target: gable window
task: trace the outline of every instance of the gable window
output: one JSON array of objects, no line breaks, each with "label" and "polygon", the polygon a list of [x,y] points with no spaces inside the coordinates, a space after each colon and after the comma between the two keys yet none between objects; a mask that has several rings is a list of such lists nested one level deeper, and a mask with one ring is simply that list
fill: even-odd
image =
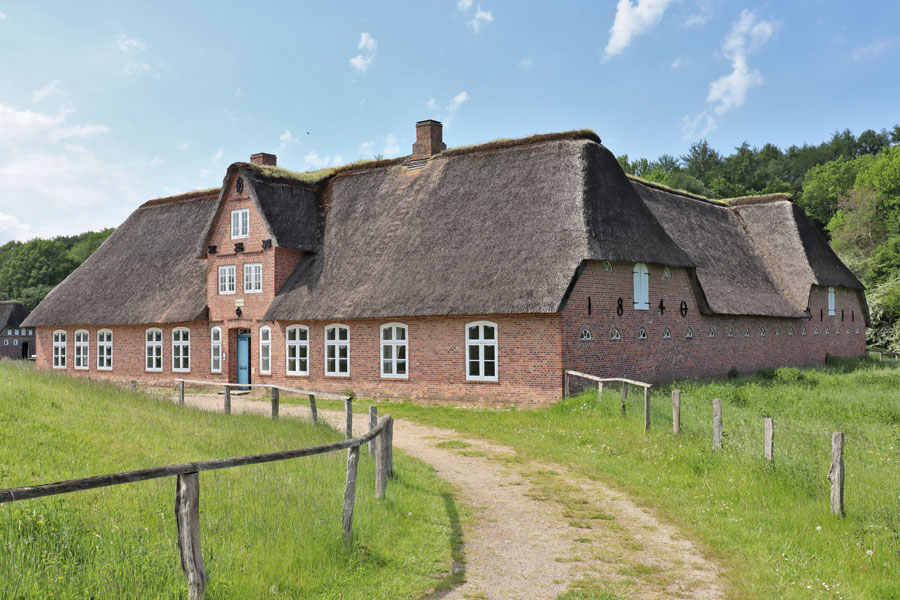
[{"label": "gable window", "polygon": [[55,331],[53,334],[52,348],[53,364],[53,368],[58,369],[66,369],[66,339],[67,335],[65,331]]},{"label": "gable window", "polygon": [[620,332],[617,328],[613,328],[610,334],[610,339],[615,340],[620,340],[621,336]]},{"label": "gable window", "polygon": [[608,261],[604,261],[602,266],[602,270],[605,272],[612,272],[613,270],[612,264]]},{"label": "gable window", "polygon": [[708,331],[708,337],[715,337],[715,332],[714,328],[709,328]]},{"label": "gable window", "polygon": [[250,263],[243,266],[243,289],[245,293],[258,293],[262,291],[262,263]]},{"label": "gable window", "polygon": [[349,336],[349,327],[341,325],[330,325],[325,328],[325,374],[331,376],[349,376],[349,351],[350,347]]},{"label": "gable window", "polygon": [[640,327],[638,334],[637,339],[647,339],[647,334],[646,329],[642,327],[641,329]]},{"label": "gable window", "polygon": [[761,328],[759,332],[759,334],[761,337],[765,337],[766,335],[766,330],[765,328]]},{"label": "gable window", "polygon": [[172,372],[186,372],[190,371],[190,331],[186,328],[175,328],[172,333]]},{"label": "gable window", "polygon": [[693,333],[692,328],[687,328],[685,338],[688,339],[692,339],[693,337]]},{"label": "gable window", "polygon": [[827,308],[829,316],[833,316],[836,314],[835,307],[835,290],[832,286],[827,289]]},{"label": "gable window", "polygon": [[581,329],[580,339],[583,341],[591,341],[593,338],[591,330],[586,328]]},{"label": "gable window", "polygon": [[497,381],[497,327],[495,323],[489,322],[475,322],[466,325],[467,364],[466,379],[474,381]]},{"label": "gable window", "polygon": [[671,332],[671,330],[669,328],[665,328],[663,334],[663,339],[669,339],[672,337]]},{"label": "gable window", "polygon": [[249,237],[249,209],[240,209],[231,211],[231,239],[244,238]]},{"label": "gable window", "polygon": [[89,368],[89,332],[85,330],[79,330],[75,332],[74,359],[74,368],[80,370],[85,370]]},{"label": "gable window", "polygon": [[387,378],[408,378],[407,358],[408,354],[408,346],[407,325],[393,323],[381,326],[381,376]]},{"label": "gable window", "polygon": [[806,327],[802,327],[801,330],[801,335],[804,336],[807,334],[807,330]]},{"label": "gable window", "polygon": [[727,337],[731,338],[732,337],[734,336],[734,332],[732,327],[729,327],[727,330]]},{"label": "gable window", "polygon": [[259,331],[259,348],[260,374],[271,374],[271,328],[268,326],[262,326]]},{"label": "gable window", "polygon": [[290,375],[308,375],[308,345],[309,341],[308,328],[297,325],[288,327],[286,331],[286,372]]},{"label": "gable window", "polygon": [[634,310],[649,310],[649,272],[646,264],[640,263],[636,263],[633,270],[634,292]]},{"label": "gable window", "polygon": [[225,294],[235,294],[235,281],[236,269],[235,265],[218,266],[218,292],[220,295]]},{"label": "gable window", "polygon": [[97,332],[97,370],[112,370],[113,366],[113,334],[111,330],[105,329]]},{"label": "gable window", "polygon": [[744,333],[744,337],[750,337],[750,332],[749,328],[746,328]]},{"label": "gable window", "polygon": [[145,330],[145,371],[162,371],[162,367],[163,363],[162,358],[162,330],[157,328]]},{"label": "gable window", "polygon": [[222,333],[221,328],[217,326],[212,328],[210,332],[211,347],[211,365],[210,369],[212,373],[222,373]]}]

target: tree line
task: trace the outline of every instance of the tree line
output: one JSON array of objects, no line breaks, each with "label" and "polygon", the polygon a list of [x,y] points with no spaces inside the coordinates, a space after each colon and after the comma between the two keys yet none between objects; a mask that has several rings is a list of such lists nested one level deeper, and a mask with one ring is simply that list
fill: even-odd
[{"label": "tree line", "polygon": [[750,195],[789,193],[829,239],[834,250],[867,288],[867,295],[873,326],[868,332],[868,343],[900,351],[900,124],[889,130],[865,130],[858,137],[849,130],[835,131],[829,139],[817,145],[791,146],[784,151],[770,142],[759,148],[743,143],[725,156],[703,140],[691,145],[687,153],[679,157],[664,154],[655,160],[643,158],[632,160],[626,155],[618,156],[619,163],[626,172],[637,177],[712,198],[730,198]]}]

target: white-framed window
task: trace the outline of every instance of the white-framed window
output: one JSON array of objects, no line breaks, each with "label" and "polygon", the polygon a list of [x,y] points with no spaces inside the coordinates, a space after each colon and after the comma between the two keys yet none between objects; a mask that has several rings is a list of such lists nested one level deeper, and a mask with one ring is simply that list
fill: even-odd
[{"label": "white-framed window", "polygon": [[172,333],[172,372],[190,372],[190,331],[186,328],[175,328]]},{"label": "white-framed window", "polygon": [[74,368],[78,370],[85,370],[89,368],[89,332],[86,330],[79,330],[75,332],[74,355]]},{"label": "white-framed window", "polygon": [[780,327],[776,327],[774,333],[776,336],[780,336],[781,334]]},{"label": "white-framed window", "polygon": [[343,325],[330,325],[325,328],[325,375],[330,376],[349,376],[349,353],[350,349],[349,328]]},{"label": "white-framed window", "polygon": [[216,326],[210,330],[211,365],[210,369],[212,373],[222,373],[222,331],[220,327]]},{"label": "white-framed window", "polygon": [[98,331],[97,336],[97,370],[112,370],[113,366],[113,332],[108,329],[103,329]]},{"label": "white-framed window", "polygon": [[685,336],[686,339],[692,339],[693,337],[693,332],[691,327],[687,328]]},{"label": "white-framed window", "polygon": [[243,289],[245,293],[258,293],[262,291],[262,263],[248,263],[243,266]]},{"label": "white-framed window", "polygon": [[54,331],[52,341],[52,366],[56,369],[66,369],[66,340],[67,336],[66,332],[62,330]]},{"label": "white-framed window", "polygon": [[806,327],[802,327],[801,330],[801,335],[804,336],[807,334],[807,330]]},{"label": "white-framed window", "polygon": [[218,267],[218,292],[220,295],[229,294],[235,294],[235,289],[236,265],[225,265]]},{"label": "white-framed window", "polygon": [[727,337],[731,338],[734,336],[734,332],[732,327],[729,327],[727,330]]},{"label": "white-framed window", "polygon": [[836,314],[835,301],[835,290],[832,286],[827,289],[827,308],[829,316],[833,316]]},{"label": "white-framed window", "polygon": [[231,239],[244,238],[249,237],[249,209],[231,210]]},{"label": "white-framed window", "polygon": [[709,328],[708,331],[708,337],[715,337],[715,329],[713,328]]},{"label": "white-framed window", "polygon": [[792,326],[789,330],[788,334],[789,336],[793,336],[794,334],[794,330]]},{"label": "white-framed window", "polygon": [[621,336],[620,332],[617,328],[613,328],[610,333],[610,339],[613,340],[620,340]]},{"label": "white-framed window", "polygon": [[640,327],[638,334],[637,339],[647,339],[647,334],[646,329],[642,327],[641,329]]},{"label": "white-framed window", "polygon": [[663,332],[663,339],[669,339],[672,337],[670,328],[665,328]]},{"label": "white-framed window", "polygon": [[289,375],[309,375],[308,357],[309,337],[308,327],[299,325],[295,325],[286,328],[286,373]]},{"label": "white-framed window", "polygon": [[815,325],[813,333],[814,335],[818,335],[819,331],[819,327]]},{"label": "white-framed window", "polygon": [[466,325],[467,366],[466,373],[466,379],[476,381],[498,381],[497,371],[498,353],[498,332],[497,325],[492,322],[483,321],[470,323]]},{"label": "white-framed window", "polygon": [[764,337],[768,334],[767,333],[765,328],[761,328],[759,331],[759,332],[760,337]]},{"label": "white-framed window", "polygon": [[613,267],[610,261],[604,261],[602,265],[602,270],[605,272],[611,272],[613,271]]},{"label": "white-framed window", "polygon": [[20,330],[18,329],[15,330],[15,335],[18,336],[20,335]]},{"label": "white-framed window", "polygon": [[262,326],[259,331],[259,356],[260,374],[271,374],[271,326]]},{"label": "white-framed window", "polygon": [[7,346],[9,345],[9,339],[4,339],[4,345]]},{"label": "white-framed window", "polygon": [[664,267],[663,272],[663,278],[670,278],[671,276],[671,271],[669,267]]},{"label": "white-framed window", "polygon": [[750,337],[750,329],[748,328],[746,328],[744,333],[744,337]]},{"label": "white-framed window", "polygon": [[408,378],[408,329],[406,325],[395,323],[390,323],[381,326],[381,376],[385,378]]},{"label": "white-framed window", "polygon": [[14,339],[13,344],[13,345],[17,345],[19,344],[19,340],[18,339]]},{"label": "white-framed window", "polygon": [[649,310],[649,272],[646,264],[640,263],[636,263],[633,268],[634,290],[634,310]]},{"label": "white-framed window", "polygon": [[591,341],[593,338],[591,330],[586,328],[581,329],[580,340],[583,341]]},{"label": "white-framed window", "polygon": [[145,371],[162,371],[163,367],[163,351],[162,330],[158,328],[152,328],[145,331]]}]

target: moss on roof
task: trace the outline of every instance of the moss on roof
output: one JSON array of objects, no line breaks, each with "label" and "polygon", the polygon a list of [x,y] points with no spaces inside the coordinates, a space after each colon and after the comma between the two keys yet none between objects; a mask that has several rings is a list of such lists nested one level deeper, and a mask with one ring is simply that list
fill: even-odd
[{"label": "moss on roof", "polygon": [[625,175],[630,179],[648,187],[669,193],[674,194],[688,198],[709,202],[713,204],[722,204],[722,202],[717,200],[713,200],[701,195],[691,193],[687,191],[669,187],[660,183],[644,179],[630,174]]},{"label": "moss on roof", "polygon": [[212,196],[218,196],[222,188],[209,188],[207,189],[197,190],[177,195],[153,199],[149,200],[142,204],[139,208],[162,205],[174,202],[184,201],[205,198]]},{"label": "moss on roof", "polygon": [[536,134],[528,137],[518,138],[503,138],[480,144],[455,147],[444,151],[437,155],[438,157],[451,156],[468,153],[497,150],[520,146],[524,146],[553,141],[564,140],[575,140],[584,139],[593,141],[600,144],[601,140],[593,130],[587,129],[582,129],[563,132],[546,134]]},{"label": "moss on roof", "polygon": [[771,203],[781,201],[787,201],[792,202],[793,198],[790,194],[784,193],[778,193],[774,194],[770,194],[751,196],[745,196],[726,199],[721,201],[730,206],[745,206],[750,205]]}]

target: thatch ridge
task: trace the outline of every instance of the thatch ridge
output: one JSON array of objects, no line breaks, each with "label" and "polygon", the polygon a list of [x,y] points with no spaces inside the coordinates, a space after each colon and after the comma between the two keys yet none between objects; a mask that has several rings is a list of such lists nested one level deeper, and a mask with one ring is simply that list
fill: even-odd
[{"label": "thatch ridge", "polygon": [[564,140],[589,140],[598,144],[602,143],[600,137],[591,129],[581,129],[562,132],[543,134],[537,134],[520,138],[503,138],[480,144],[455,147],[443,151],[436,155],[435,158],[455,156],[461,154],[500,150],[517,147],[533,145],[548,142]]},{"label": "thatch ridge", "polygon": [[0,301],[0,330],[10,328],[18,328],[30,313],[25,306],[20,302],[14,301]]},{"label": "thatch ridge", "polygon": [[791,194],[785,193],[775,193],[773,194],[754,195],[723,199],[722,201],[729,206],[745,206],[761,204],[765,204],[783,201],[793,202],[793,198]]},{"label": "thatch ridge", "polygon": [[162,205],[170,203],[177,202],[201,199],[207,199],[211,197],[219,195],[221,188],[209,188],[207,189],[197,190],[181,194],[148,200],[138,207],[143,208]]},{"label": "thatch ridge", "polygon": [[626,173],[627,177],[635,182],[650,188],[691,199],[707,202],[716,205],[723,205],[722,201],[712,199],[680,189],[670,187],[660,183],[648,180],[632,175]]}]

